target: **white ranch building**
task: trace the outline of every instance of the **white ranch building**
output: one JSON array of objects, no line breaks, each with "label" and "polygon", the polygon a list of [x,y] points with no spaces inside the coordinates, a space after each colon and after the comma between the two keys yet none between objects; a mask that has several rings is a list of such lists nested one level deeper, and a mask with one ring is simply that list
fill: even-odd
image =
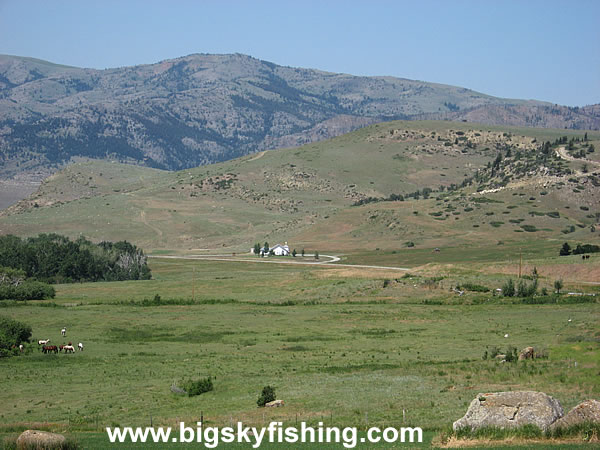
[{"label": "white ranch building", "polygon": [[271,248],[270,251],[271,251],[277,256],[287,256],[291,253],[289,247],[286,242],[284,245],[278,244]]}]

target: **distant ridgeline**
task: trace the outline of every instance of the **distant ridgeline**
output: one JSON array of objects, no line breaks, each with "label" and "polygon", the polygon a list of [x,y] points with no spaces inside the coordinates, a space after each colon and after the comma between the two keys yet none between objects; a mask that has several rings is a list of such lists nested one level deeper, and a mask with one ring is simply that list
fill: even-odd
[{"label": "distant ridgeline", "polygon": [[56,234],[41,234],[36,237],[22,239],[13,235],[0,236],[0,266],[15,269],[22,271],[27,278],[48,283],[63,283],[85,281],[111,281],[151,279],[151,272],[147,265],[147,258],[142,250],[125,241],[117,242],[103,242],[95,244],[82,237],[73,242],[67,237]]}]

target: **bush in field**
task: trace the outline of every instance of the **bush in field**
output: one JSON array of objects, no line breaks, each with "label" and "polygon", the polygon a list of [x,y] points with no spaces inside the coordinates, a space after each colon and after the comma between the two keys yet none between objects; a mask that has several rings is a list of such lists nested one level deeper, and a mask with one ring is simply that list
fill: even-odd
[{"label": "bush in field", "polygon": [[516,348],[514,347],[509,346],[506,351],[505,354],[505,361],[508,362],[516,362],[518,359],[518,352]]},{"label": "bush in field", "polygon": [[6,286],[0,285],[0,300],[42,300],[56,297],[55,296],[55,288],[47,284],[35,281],[26,281],[17,286]]},{"label": "bush in field", "polygon": [[263,407],[268,403],[275,400],[276,398],[275,391],[273,387],[269,386],[265,386],[262,391],[257,401],[257,405],[260,407]]},{"label": "bush in field", "polygon": [[557,294],[560,294],[560,292],[563,287],[563,282],[561,279],[554,281],[554,287],[556,291]]},{"label": "bush in field", "polygon": [[210,377],[196,380],[188,380],[183,383],[182,388],[186,391],[188,396],[190,397],[202,394],[206,392],[212,391],[214,388],[212,381]]},{"label": "bush in field", "polygon": [[502,292],[503,296],[507,297],[511,297],[515,296],[515,292],[516,294],[514,283],[512,279],[510,279],[503,285],[502,290]]},{"label": "bush in field", "polygon": [[54,298],[55,292],[53,287],[43,283],[27,279],[25,271],[8,267],[0,267],[0,300],[4,300],[8,299],[15,300],[38,300],[50,298]]},{"label": "bush in field", "polygon": [[537,291],[538,283],[537,279],[535,279],[531,284],[527,284],[524,280],[520,280],[518,284],[516,296],[520,297],[530,297],[535,295]]},{"label": "bush in field", "polygon": [[461,285],[457,286],[457,289],[461,290],[465,290],[475,292],[488,292],[491,290],[485,286],[475,284],[471,283],[462,283]]},{"label": "bush in field", "polygon": [[0,357],[10,356],[19,351],[17,349],[20,344],[28,342],[32,334],[32,330],[30,326],[10,318],[0,316]]},{"label": "bush in field", "polygon": [[560,250],[559,255],[562,256],[567,256],[571,254],[571,249],[570,245],[566,242],[565,242]]}]

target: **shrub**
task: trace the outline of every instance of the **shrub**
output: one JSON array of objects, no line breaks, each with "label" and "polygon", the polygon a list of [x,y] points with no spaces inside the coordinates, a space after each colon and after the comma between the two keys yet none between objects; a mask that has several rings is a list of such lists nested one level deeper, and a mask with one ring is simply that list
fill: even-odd
[{"label": "shrub", "polygon": [[567,256],[571,254],[571,249],[570,245],[566,242],[565,242],[559,252],[559,255],[562,256]]},{"label": "shrub", "polygon": [[488,292],[491,290],[490,289],[484,286],[471,283],[464,283],[456,287],[459,289],[461,289],[474,292]]},{"label": "shrub", "polygon": [[183,383],[182,388],[186,391],[188,396],[190,397],[202,394],[206,392],[212,391],[214,389],[212,381],[210,377],[196,380],[188,380]]},{"label": "shrub", "polygon": [[32,334],[32,330],[30,326],[10,318],[0,316],[0,357],[9,356],[17,352],[17,347],[21,344],[29,341]]},{"label": "shrub", "polygon": [[0,300],[4,300],[8,299],[15,300],[42,300],[56,297],[55,296],[55,289],[50,285],[36,281],[27,280],[17,286],[8,285],[0,285]]},{"label": "shrub", "polygon": [[502,292],[503,296],[508,297],[513,297],[515,294],[515,288],[514,283],[512,279],[510,279],[503,285],[502,289]]},{"label": "shrub", "polygon": [[539,230],[533,225],[521,225],[521,227],[524,231],[529,232],[535,232]]},{"label": "shrub", "polygon": [[275,391],[273,387],[269,386],[265,386],[262,391],[257,401],[257,405],[260,407],[264,407],[266,403],[268,403],[275,400],[276,398]]},{"label": "shrub", "polygon": [[516,348],[511,346],[509,346],[506,351],[505,354],[505,358],[506,362],[516,362],[518,359],[518,352]]},{"label": "shrub", "polygon": [[533,283],[529,284],[525,283],[525,281],[521,280],[519,281],[517,289],[517,294],[515,294],[519,297],[530,297],[534,295],[537,291],[538,284],[537,279],[534,279]]}]

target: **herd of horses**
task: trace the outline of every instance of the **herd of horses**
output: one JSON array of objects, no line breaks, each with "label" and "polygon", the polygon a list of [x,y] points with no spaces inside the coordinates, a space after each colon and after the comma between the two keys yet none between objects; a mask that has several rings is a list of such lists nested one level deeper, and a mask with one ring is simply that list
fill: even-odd
[{"label": "herd of horses", "polygon": [[[51,339],[42,339],[38,341],[38,346],[42,346],[41,349],[42,353],[47,354],[55,353],[55,355],[64,350],[65,354],[68,353],[75,353],[75,348],[71,341],[67,344],[63,344],[59,346],[53,345],[48,345]],[[77,346],[79,351],[83,351],[83,343],[79,342]],[[61,336],[64,337],[66,336],[66,326],[61,331]]]}]

